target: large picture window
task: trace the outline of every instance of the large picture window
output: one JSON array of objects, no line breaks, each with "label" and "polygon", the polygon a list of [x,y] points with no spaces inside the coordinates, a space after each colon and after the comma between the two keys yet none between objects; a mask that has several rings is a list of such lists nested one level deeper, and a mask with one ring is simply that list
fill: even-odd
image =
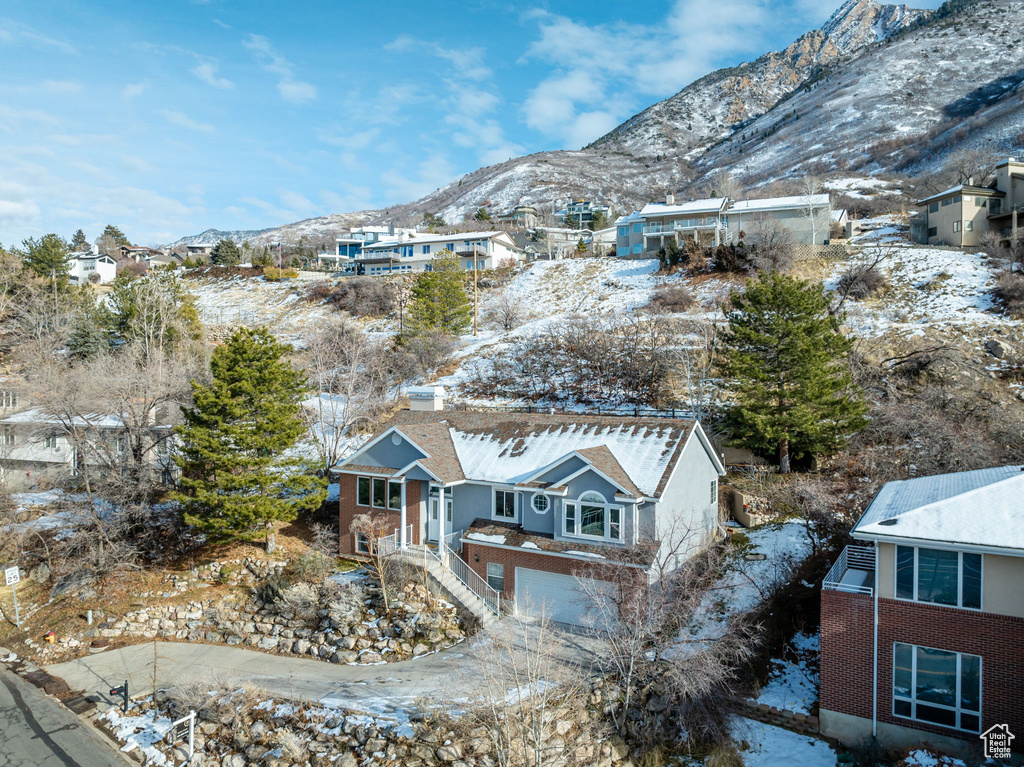
[{"label": "large picture window", "polygon": [[516,516],[515,511],[515,495],[514,491],[494,490],[494,519],[503,520],[515,520]]},{"label": "large picture window", "polygon": [[972,732],[979,732],[981,705],[981,658],[977,656],[895,642],[893,674],[893,714],[897,716]]},{"label": "large picture window", "polygon": [[896,598],[902,599],[961,607],[971,609],[982,609],[982,554],[903,546],[896,546]]},{"label": "large picture window", "polygon": [[607,504],[603,496],[595,492],[586,492],[576,501],[568,501],[563,504],[564,535],[568,536],[596,538],[617,541],[621,541],[621,521],[622,507]]},{"label": "large picture window", "polygon": [[384,509],[401,510],[401,482],[391,481],[384,478],[357,477],[357,505]]}]

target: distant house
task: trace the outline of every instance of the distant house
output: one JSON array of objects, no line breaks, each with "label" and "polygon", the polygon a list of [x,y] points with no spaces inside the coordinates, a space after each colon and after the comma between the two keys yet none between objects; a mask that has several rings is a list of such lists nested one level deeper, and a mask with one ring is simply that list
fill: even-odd
[{"label": "distant house", "polygon": [[117,270],[117,261],[113,258],[94,251],[71,253],[68,258],[68,269],[71,282],[81,285],[93,283],[104,284],[110,283],[115,279]]},{"label": "distant house", "polygon": [[1024,222],[1024,164],[1012,158],[997,165],[995,179],[988,187],[976,186],[970,178],[967,184],[960,184],[917,202],[924,220],[913,229],[915,239],[922,244],[945,245],[972,247],[984,244],[989,234],[993,234],[1006,240],[1016,239]]},{"label": "distant house", "polygon": [[[127,450],[124,423],[115,415],[99,415],[75,419],[71,425],[30,407],[0,418],[0,473],[10,489],[25,490],[53,486],[79,475],[86,463],[99,465],[96,456],[107,455],[110,460],[101,464],[106,467],[117,461],[117,455]],[[170,425],[153,424],[152,428],[153,440],[148,459],[157,475],[166,483],[172,482],[177,470],[170,453],[173,437]],[[12,391],[13,405],[9,408],[0,408],[0,413],[17,408],[17,394]],[[88,458],[78,450],[83,444],[88,446]]]},{"label": "distant house", "polygon": [[429,271],[434,258],[443,251],[454,253],[466,270],[479,269],[493,269],[507,262],[515,263],[524,260],[523,252],[507,232],[488,231],[444,235],[428,234],[403,234],[396,238],[363,245],[355,260],[356,273],[374,276],[398,273]]},{"label": "distant house", "polygon": [[616,220],[616,254],[620,257],[651,257],[672,241],[692,240],[711,246],[740,241],[748,237],[764,219],[776,222],[790,231],[796,244],[822,244],[829,239],[832,214],[830,198],[827,194],[739,201],[732,201],[727,198],[713,198],[693,200],[677,203],[672,194],[668,194],[664,203],[650,203],[640,210]]},{"label": "distant house", "polygon": [[449,556],[451,565],[473,571],[484,586],[520,612],[543,612],[557,622],[585,624],[594,607],[579,597],[579,577],[602,580],[593,563],[620,562],[639,583],[647,583],[653,562],[677,564],[715,539],[719,532],[718,480],[726,471],[699,423],[695,420],[600,417],[568,414],[486,413],[443,410],[442,389],[427,387],[410,391],[411,410],[401,412],[358,451],[335,468],[339,483],[340,552],[347,555],[365,555],[375,543],[350,530],[355,516],[365,514],[378,516],[395,532],[391,545]]},{"label": "distant house", "polygon": [[535,227],[539,220],[539,215],[537,210],[534,206],[524,205],[518,205],[511,212],[497,215],[497,221],[501,223],[505,223],[517,228],[526,229],[531,229]]},{"label": "distant house", "polygon": [[846,548],[824,580],[821,595],[820,720],[822,733],[850,743],[870,741],[875,735],[883,745],[906,748],[926,741],[953,752],[968,752],[979,743],[979,735],[994,725],[1008,725],[1012,732],[1024,733],[1024,708],[1021,704],[1024,676],[1024,539],[1021,503],[1024,493],[1024,466],[1004,467],[889,482],[878,493],[851,532],[857,544]]},{"label": "distant house", "polygon": [[398,236],[408,236],[415,233],[415,229],[397,229],[393,226],[367,226],[357,229],[351,229],[348,234],[336,238],[335,247],[333,253],[320,253],[317,258],[317,264],[320,268],[331,269],[339,271],[353,271],[355,267],[355,260],[362,252],[364,246],[375,244],[384,240],[390,240]]},{"label": "distant house", "polygon": [[554,216],[568,223],[570,222],[581,229],[586,227],[597,214],[602,214],[606,219],[611,210],[609,206],[602,206],[585,199],[570,199],[564,209],[555,211]]}]

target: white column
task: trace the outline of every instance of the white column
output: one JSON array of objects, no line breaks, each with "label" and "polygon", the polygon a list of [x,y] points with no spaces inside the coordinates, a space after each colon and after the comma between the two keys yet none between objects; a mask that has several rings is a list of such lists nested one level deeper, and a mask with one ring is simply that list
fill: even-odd
[{"label": "white column", "polygon": [[439,532],[438,553],[443,556],[445,553],[444,549],[446,530],[445,526],[446,517],[445,488],[442,484],[439,488],[438,504],[439,526]]},{"label": "white column", "polygon": [[401,550],[408,548],[407,531],[407,513],[406,504],[407,500],[406,491],[406,483],[403,478],[400,491],[400,532],[399,537]]}]

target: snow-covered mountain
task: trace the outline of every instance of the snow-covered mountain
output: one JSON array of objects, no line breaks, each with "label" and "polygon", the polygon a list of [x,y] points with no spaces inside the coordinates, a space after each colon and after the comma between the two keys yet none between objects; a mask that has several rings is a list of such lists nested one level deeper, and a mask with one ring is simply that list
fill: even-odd
[{"label": "snow-covered mountain", "polygon": [[522,203],[549,211],[569,197],[584,196],[613,206],[619,212],[631,210],[669,190],[698,195],[712,172],[726,168],[748,186],[805,172],[857,171],[863,174],[936,169],[950,152],[962,147],[984,147],[1007,157],[1024,153],[1024,0],[950,0],[935,12],[864,0],[847,0],[820,29],[808,32],[783,51],[769,53],[749,63],[711,73],[638,114],[583,150],[544,152],[479,169],[414,202],[388,209],[314,219],[259,233],[261,239],[294,239],[327,233],[350,222],[407,224],[420,221],[425,212],[438,213],[454,224],[483,206],[500,213]]}]

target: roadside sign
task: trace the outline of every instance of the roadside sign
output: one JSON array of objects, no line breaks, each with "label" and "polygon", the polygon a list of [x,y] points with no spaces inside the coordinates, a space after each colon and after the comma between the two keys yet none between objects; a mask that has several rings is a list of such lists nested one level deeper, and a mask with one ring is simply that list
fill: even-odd
[{"label": "roadside sign", "polygon": [[12,586],[20,582],[20,574],[18,566],[6,568],[4,571],[5,577],[5,584],[8,586]]}]

